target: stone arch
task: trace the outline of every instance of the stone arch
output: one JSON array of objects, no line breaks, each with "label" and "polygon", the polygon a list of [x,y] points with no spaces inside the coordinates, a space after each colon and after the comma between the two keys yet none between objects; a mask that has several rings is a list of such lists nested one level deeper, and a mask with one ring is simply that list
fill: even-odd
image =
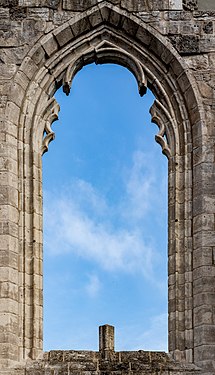
[{"label": "stone arch", "polygon": [[169,350],[175,358],[193,363],[195,359],[195,334],[192,273],[193,269],[192,257],[193,247],[192,239],[193,223],[193,202],[201,199],[195,190],[195,176],[192,169],[192,150],[198,147],[206,136],[204,125],[204,113],[195,82],[182,59],[168,40],[163,37],[154,29],[126,11],[104,2],[74,17],[38,40],[34,47],[29,51],[16,74],[8,105],[8,118],[12,107],[14,115],[10,121],[18,125],[18,143],[19,163],[18,167],[20,195],[19,202],[19,263],[19,303],[18,307],[19,331],[17,335],[18,348],[17,361],[28,358],[35,359],[42,352],[42,199],[41,156],[48,148],[48,144],[54,137],[51,127],[52,122],[57,119],[59,107],[53,96],[56,89],[63,85],[65,93],[68,94],[73,77],[83,66],[92,62],[100,63],[113,62],[124,66],[131,70],[137,80],[140,94],[144,94],[147,86],[151,89],[157,98],[151,109],[152,121],[158,125],[159,129],[156,139],[161,145],[163,153],[169,158],[169,320]]}]

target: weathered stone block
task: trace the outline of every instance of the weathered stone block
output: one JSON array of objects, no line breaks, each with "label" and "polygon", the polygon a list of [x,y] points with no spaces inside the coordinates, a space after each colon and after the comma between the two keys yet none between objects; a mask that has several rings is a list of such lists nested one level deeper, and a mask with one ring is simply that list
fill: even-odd
[{"label": "weathered stone block", "polygon": [[22,65],[21,71],[23,71],[26,76],[30,79],[32,79],[32,78],[36,72],[38,68],[37,64],[35,64],[35,63],[30,57],[26,57],[23,62]]},{"label": "weathered stone block", "polygon": [[207,325],[209,326],[202,327],[198,327],[194,328],[194,345],[197,346],[207,345],[214,344],[215,342],[215,327],[212,325]]},{"label": "weathered stone block", "polygon": [[55,33],[55,37],[57,41],[60,46],[61,47],[68,43],[70,41],[74,38],[74,36],[72,32],[71,28],[69,24],[67,26],[64,24],[63,28],[62,28]]},{"label": "weathered stone block", "polygon": [[214,304],[214,297],[213,293],[210,293],[206,292],[194,296],[193,303],[194,308],[196,308],[202,306],[213,306]]},{"label": "weathered stone block", "polygon": [[108,20],[114,27],[118,27],[119,24],[120,26],[121,21],[123,24],[122,18],[124,21],[124,18],[121,14],[110,9],[110,11],[108,15]]},{"label": "weathered stone block", "polygon": [[199,53],[200,51],[200,37],[197,35],[179,35],[181,36],[176,36],[173,42],[174,45],[180,54],[184,54],[186,55]]},{"label": "weathered stone block", "polygon": [[38,20],[42,20],[48,22],[50,19],[50,12],[48,8],[42,8],[44,7],[36,8],[29,8],[28,6],[28,18],[31,19],[33,18],[34,19],[38,21]]},{"label": "weathered stone block", "polygon": [[92,27],[95,27],[102,23],[102,18],[100,10],[96,10],[96,11],[88,15],[88,18],[90,23]]},{"label": "weathered stone block", "polygon": [[198,9],[198,5],[197,0],[183,0],[183,7],[185,10],[189,10],[192,11]]},{"label": "weathered stone block", "polygon": [[134,12],[141,12],[148,9],[147,1],[145,0],[121,0],[121,7],[124,8],[129,11]]},{"label": "weathered stone block", "polygon": [[50,56],[58,50],[58,46],[57,42],[52,34],[51,35],[47,35],[44,39],[43,37],[42,43],[42,46],[47,54],[49,56]]},{"label": "weathered stone block", "polygon": [[198,248],[193,251],[193,267],[196,268],[197,268],[204,265],[209,266],[213,265],[212,264],[213,259],[212,248],[212,247],[203,247],[199,248]]},{"label": "weathered stone block", "polygon": [[195,248],[204,247],[212,247],[214,244],[215,239],[215,235],[214,231],[206,231],[202,233],[199,232],[194,234],[193,243],[193,244]]},{"label": "weathered stone block", "polygon": [[200,278],[194,279],[193,286],[193,293],[196,294],[202,293],[205,292],[213,293],[214,289],[214,279],[213,275],[209,276],[204,276]]},{"label": "weathered stone block", "polygon": [[26,18],[27,16],[27,8],[25,7],[20,7],[16,6],[18,7],[11,7],[9,11],[11,21],[12,20],[22,20]]},{"label": "weathered stone block", "polygon": [[40,66],[44,65],[45,61],[45,52],[43,48],[42,47],[42,46],[38,48],[34,51],[33,49],[32,52],[31,57],[33,61],[34,61],[36,65]]},{"label": "weathered stone block", "polygon": [[72,32],[74,35],[75,36],[80,35],[90,30],[91,29],[91,25],[88,18],[83,18],[85,19],[78,19],[75,23],[73,20],[70,24],[72,31]]},{"label": "weathered stone block", "polygon": [[152,35],[149,32],[149,31],[140,27],[139,27],[136,33],[136,38],[142,43],[147,46],[149,45],[152,39]]},{"label": "weathered stone block", "polygon": [[63,9],[68,10],[79,12],[83,11],[97,4],[98,2],[98,0],[63,0]]},{"label": "weathered stone block", "polygon": [[138,25],[132,20],[127,18],[123,18],[122,21],[122,29],[125,30],[126,34],[128,31],[129,35],[135,36],[138,28]]},{"label": "weathered stone block", "polygon": [[19,0],[0,0],[0,6],[3,7],[14,7],[19,5]]},{"label": "weathered stone block", "polygon": [[[60,0],[18,0],[19,4],[19,6],[28,7],[46,7],[52,9],[57,9],[60,3]],[[14,0],[7,0],[10,1],[16,1]]]},{"label": "weathered stone block", "polygon": [[[12,252],[12,250],[9,256],[8,252],[9,244],[7,240],[5,235],[1,235],[2,250],[1,251],[0,256],[0,260],[2,267],[4,267],[8,266],[13,268],[17,268],[18,266],[18,257],[17,252]],[[5,247],[5,251],[4,249]]]},{"label": "weathered stone block", "polygon": [[194,322],[195,326],[200,326],[204,324],[207,324],[212,325],[213,323],[213,307],[208,305],[209,306],[201,306],[194,309]]},{"label": "weathered stone block", "polygon": [[104,23],[105,21],[105,23],[109,21],[109,17],[111,10],[112,9],[106,6],[103,7],[101,7],[100,10],[102,17]]},{"label": "weathered stone block", "polygon": [[202,214],[195,217],[194,218],[193,225],[194,233],[198,232],[202,227],[203,226],[205,230],[209,230],[210,231],[214,229],[215,222],[214,221],[214,215],[212,214]]}]

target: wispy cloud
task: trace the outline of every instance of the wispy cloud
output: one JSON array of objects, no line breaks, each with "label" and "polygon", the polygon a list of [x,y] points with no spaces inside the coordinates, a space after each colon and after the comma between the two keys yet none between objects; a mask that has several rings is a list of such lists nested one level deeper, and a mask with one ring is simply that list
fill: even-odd
[{"label": "wispy cloud", "polygon": [[99,266],[108,271],[138,272],[148,279],[154,279],[154,265],[160,260],[152,241],[144,231],[144,224],[143,220],[145,216],[150,210],[157,199],[158,203],[161,192],[157,187],[155,173],[153,169],[148,167],[148,161],[146,155],[139,151],[133,155],[133,164],[130,170],[124,171],[125,192],[118,203],[113,207],[92,185],[85,181],[81,180],[77,180],[72,182],[57,195],[54,191],[45,192],[45,205],[44,209],[45,221],[45,235],[46,249],[52,254],[61,254],[67,252],[71,252],[79,256],[96,262]]},{"label": "wispy cloud", "polygon": [[88,282],[85,287],[86,291],[89,296],[93,298],[97,296],[101,288],[101,283],[97,275],[95,274],[92,274],[88,275]]},{"label": "wispy cloud", "polygon": [[152,316],[148,323],[148,329],[146,329],[145,322],[142,323],[144,328],[141,333],[141,324],[136,325],[132,325],[125,326],[120,328],[118,334],[118,345],[121,350],[130,350],[130,346],[132,341],[132,350],[168,351],[167,344],[167,313],[160,313],[162,314]]},{"label": "wispy cloud", "polygon": [[132,223],[134,222],[136,223],[144,218],[149,212],[154,210],[154,207],[159,205],[159,197],[163,194],[165,187],[158,182],[157,179],[155,164],[156,164],[155,157],[154,153],[144,153],[140,151],[136,151],[133,155],[133,164],[131,169],[125,171],[124,175],[125,181],[126,193],[124,197],[125,201],[123,207],[121,207],[121,211],[127,216]]},{"label": "wispy cloud", "polygon": [[128,231],[124,229],[112,228],[108,221],[98,222],[94,219],[90,217],[71,199],[62,197],[57,200],[50,196],[51,206],[46,214],[46,221],[48,225],[46,232],[46,248],[53,254],[61,254],[67,252],[72,252],[84,258],[91,259],[96,262],[105,269],[111,271],[120,269],[128,272],[135,271],[137,268],[143,272],[145,276],[150,276],[152,269],[152,258],[153,250],[149,245],[145,244],[140,232],[138,230],[134,231]]}]

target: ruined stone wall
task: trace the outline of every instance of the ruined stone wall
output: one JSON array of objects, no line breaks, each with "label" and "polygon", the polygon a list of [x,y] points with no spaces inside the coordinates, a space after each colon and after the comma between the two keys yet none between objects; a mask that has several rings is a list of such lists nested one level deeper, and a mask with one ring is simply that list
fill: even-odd
[{"label": "ruined stone wall", "polygon": [[99,352],[89,351],[52,351],[44,353],[40,358],[34,361],[27,361],[26,366],[20,365],[11,370],[7,370],[6,374],[11,375],[15,373],[19,375],[48,375],[52,374],[57,375],[76,375],[77,373],[81,375],[103,375],[107,374],[114,375],[121,374],[132,375],[130,374],[138,375],[142,374],[147,375],[155,374],[170,375],[198,375],[202,374],[202,370],[193,364],[187,364],[174,361],[171,356],[163,352],[148,352],[140,350],[138,351],[114,352],[114,327],[107,325],[99,327]]},{"label": "ruined stone wall", "polygon": [[26,366],[25,373],[22,367],[15,370],[20,375],[48,375],[52,374],[59,375],[63,374],[70,375],[82,374],[99,375],[109,374],[114,375],[120,374],[129,375],[153,375],[157,374],[168,375],[198,375],[202,374],[202,370],[193,365],[180,363],[173,360],[168,354],[161,352],[145,352],[141,350],[137,352],[119,352],[111,353],[109,357],[105,359],[100,352],[72,351],[52,351],[48,353],[45,353],[42,359],[27,364]]},{"label": "ruined stone wall", "polygon": [[[169,255],[169,350],[174,359],[181,363],[165,370],[172,374],[196,371],[183,369],[182,362],[201,367],[200,374],[214,373],[215,369],[215,151],[214,145],[215,129],[215,3],[210,0],[106,0],[0,0],[0,254],[0,371],[6,374],[10,367],[20,366],[9,373],[23,373],[26,360],[36,360],[42,352],[42,177],[41,157],[54,137],[51,124],[57,117],[59,108],[53,97],[54,92],[63,84],[65,93],[69,94],[72,78],[83,65],[93,62],[99,63],[110,62],[118,63],[130,69],[137,79],[140,95],[144,94],[147,86],[152,90],[157,99],[151,109],[152,120],[158,125],[159,129],[156,139],[161,145],[163,153],[169,158],[169,233],[168,241]],[[152,367],[136,369],[128,363],[136,362],[137,353],[122,354],[125,369],[118,358],[106,365],[105,370],[91,370],[105,373],[118,372],[159,373],[159,355],[157,368]],[[63,360],[54,368],[51,354],[35,364],[37,370],[28,364],[27,374],[51,374],[66,373],[65,366],[73,367]],[[147,362],[152,354],[140,354],[140,361]],[[161,363],[167,361],[168,356],[161,354]],[[91,371],[89,366],[79,372]],[[92,363],[98,354],[94,353]]]}]

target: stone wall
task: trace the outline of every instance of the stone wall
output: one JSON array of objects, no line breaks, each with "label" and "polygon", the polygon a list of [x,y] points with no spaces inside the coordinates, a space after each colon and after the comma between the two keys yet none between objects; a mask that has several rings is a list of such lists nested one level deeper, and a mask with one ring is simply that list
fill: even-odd
[{"label": "stone wall", "polygon": [[[148,375],[156,374],[169,375],[197,375],[202,374],[201,369],[199,369],[193,365],[184,364],[174,361],[168,354],[161,352],[147,352],[139,350],[141,351],[125,352],[118,352],[110,353],[109,357],[105,359],[100,352],[72,351],[52,351],[48,353],[45,353],[42,359],[26,364],[26,375],[48,375],[52,374],[59,375],[63,374],[72,375],[81,374],[100,375],[108,374],[115,375],[119,374]],[[16,368],[16,371],[22,371],[19,375],[24,374],[23,369]]]},{"label": "stone wall", "polygon": [[157,374],[168,375],[199,375],[203,373],[201,369],[192,364],[185,364],[174,361],[169,355],[163,352],[148,352],[140,350],[138,351],[114,352],[114,327],[107,325],[99,327],[99,352],[89,351],[52,351],[44,353],[38,360],[27,362],[23,369],[23,365],[15,367],[15,368],[6,372],[7,375],[15,373],[21,375],[60,375],[64,374],[69,375],[103,375],[108,374],[115,375],[119,374],[134,375],[138,375],[142,374],[147,375]]},{"label": "stone wall", "polygon": [[[22,371],[14,367],[36,359],[42,354],[42,241],[42,172],[41,157],[54,137],[51,125],[57,118],[59,107],[52,95],[61,85],[68,95],[73,77],[84,64],[112,62],[120,64],[131,70],[137,79],[140,95],[144,94],[148,85],[157,98],[151,109],[152,120],[159,128],[156,138],[169,160],[169,218],[168,229],[169,268],[168,272],[169,298],[169,351],[172,357],[179,362],[169,373],[186,373],[193,370],[180,370],[176,367],[188,363],[201,367],[201,374],[215,372],[215,184],[214,151],[215,125],[215,6],[213,1],[177,0],[78,0],[0,0],[0,210],[0,367],[2,374],[13,368],[12,372]],[[43,366],[47,368],[46,373],[64,373],[64,363],[61,370],[54,369],[51,354],[33,365],[41,367],[38,371],[28,368],[27,373],[44,373]],[[131,361],[146,361],[152,354],[133,353],[121,354],[126,372]],[[123,368],[117,367],[120,362],[114,354],[114,359],[103,372],[123,372]],[[154,354],[158,361],[157,366],[164,362],[172,363],[167,355]],[[136,370],[143,373],[161,371],[150,366],[150,370]],[[135,371],[129,367],[130,373]]]}]

